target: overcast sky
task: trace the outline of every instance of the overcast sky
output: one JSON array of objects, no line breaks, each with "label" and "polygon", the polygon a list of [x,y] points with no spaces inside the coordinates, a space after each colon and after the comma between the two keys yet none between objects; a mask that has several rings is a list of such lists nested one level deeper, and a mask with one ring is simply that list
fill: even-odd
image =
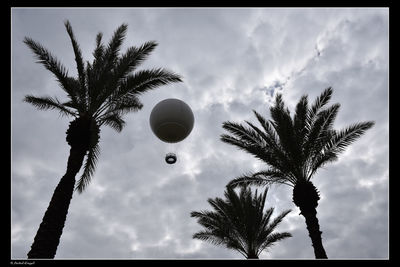
[{"label": "overcast sky", "polygon": [[[308,94],[310,102],[330,85],[335,90],[330,104],[339,102],[341,106],[334,128],[340,129],[356,122],[373,120],[377,124],[342,154],[339,160],[319,171],[312,180],[322,195],[317,209],[324,245],[329,258],[388,258],[388,151],[389,147],[388,94],[388,8],[352,9],[207,8],[73,9],[19,9],[12,9],[12,224],[11,232],[12,258],[25,258],[56,186],[65,172],[69,149],[64,136],[71,119],[50,111],[40,111],[22,101],[25,95],[66,97],[52,74],[36,63],[32,53],[22,41],[26,35],[44,45],[68,68],[71,75],[77,74],[71,43],[63,25],[69,19],[86,60],[92,61],[96,34],[101,31],[107,43],[117,26],[128,23],[127,35],[121,51],[131,46],[137,46],[154,39],[160,44],[141,68],[163,67],[182,75],[184,82],[161,87],[141,97],[144,106],[141,111],[126,116],[127,125],[120,134],[105,126],[101,130],[101,153],[93,179],[86,192],[74,194],[56,258],[238,258],[244,258],[237,252],[192,239],[192,235],[203,228],[190,215],[190,211],[210,209],[207,198],[222,197],[226,183],[244,172],[262,170],[265,164],[233,146],[219,142],[223,121],[256,121],[252,108],[270,119],[269,108],[275,93],[280,92],[291,111],[303,94]],[[259,258],[315,258],[304,220],[292,201],[291,187],[273,186],[268,193],[266,207],[275,207],[275,216],[286,209],[293,209],[276,230],[291,232],[293,236],[278,243],[268,251],[262,253]],[[180,98],[192,108],[195,118],[194,128],[189,137],[177,145],[167,145],[154,137],[149,125],[149,113],[157,103],[165,98]],[[165,164],[164,155],[170,151],[177,153],[179,161],[174,165]]]}]

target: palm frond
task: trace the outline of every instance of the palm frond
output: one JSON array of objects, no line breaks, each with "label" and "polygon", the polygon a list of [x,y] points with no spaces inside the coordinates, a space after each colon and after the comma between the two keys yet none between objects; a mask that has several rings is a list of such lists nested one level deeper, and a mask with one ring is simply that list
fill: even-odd
[{"label": "palm frond", "polygon": [[[214,220],[215,215],[214,217],[215,212],[205,211],[196,212],[198,211],[193,211],[190,213],[191,217],[198,218],[199,220],[204,219],[211,219],[213,218]],[[201,224],[203,225],[202,222]],[[210,224],[212,223],[207,223]],[[219,218],[218,216],[217,218]]]},{"label": "palm frond", "polygon": [[167,70],[160,68],[153,68],[155,69],[143,70],[138,71],[133,74],[128,76],[124,82],[122,82],[119,90],[117,94],[118,97],[122,95],[129,94],[141,95],[142,94],[159,86],[177,82],[182,82],[181,76],[177,74]]},{"label": "palm frond", "polygon": [[271,217],[275,209],[276,208],[272,207],[263,212],[261,220],[261,226],[263,226],[259,229],[261,230],[260,233],[267,229],[268,224],[270,223]]},{"label": "palm frond", "polygon": [[258,237],[259,241],[258,242],[262,243],[259,248],[258,253],[260,253],[264,250],[271,246],[275,243],[288,237],[289,237],[293,236],[289,233],[287,232],[279,233],[281,232],[274,232],[275,228],[282,222],[283,218],[287,216],[291,211],[292,210],[286,210],[281,213],[271,222],[270,221],[271,216],[273,212],[273,211],[272,207],[268,212],[266,212],[263,218],[263,222],[262,227],[263,231],[260,232]]},{"label": "palm frond", "polygon": [[65,107],[71,108],[77,110],[77,111],[81,110],[79,104],[75,103],[75,102],[70,100],[70,101],[63,102],[62,105]]},{"label": "palm frond", "polygon": [[104,56],[105,68],[107,70],[112,66],[114,65],[118,57],[119,51],[126,34],[127,28],[127,24],[122,24],[122,25],[118,27],[116,31],[114,33],[107,47],[104,52]]},{"label": "palm frond", "polygon": [[312,159],[310,168],[310,172],[308,178],[309,180],[315,174],[317,170],[326,164],[334,161],[338,159],[338,155],[343,152],[346,148],[348,146],[358,139],[363,134],[374,125],[374,122],[371,121],[358,123],[353,124],[342,130],[338,131],[332,130],[328,138],[324,141],[323,146],[319,149]]},{"label": "palm frond", "polygon": [[269,137],[270,141],[271,140],[277,147],[279,143],[278,137],[273,127],[272,128],[272,124],[256,111],[254,109],[253,112],[263,128],[264,128],[265,132]]},{"label": "palm frond", "polygon": [[273,233],[268,236],[266,242],[261,246],[260,246],[258,254],[259,253],[260,253],[264,250],[269,248],[275,244],[276,243],[282,240],[287,238],[292,237],[292,234],[288,232],[281,232],[277,233]]},{"label": "palm frond", "polygon": [[256,172],[252,174],[252,177],[257,178],[263,179],[266,181],[264,182],[266,185],[279,184],[284,184],[293,187],[298,179],[290,173],[283,173],[281,170],[272,168],[270,169],[264,170]]},{"label": "palm frond", "polygon": [[80,178],[77,183],[76,189],[79,193],[83,192],[90,182],[96,166],[99,154],[100,154],[100,148],[98,144],[98,143],[91,147],[90,148],[87,155],[82,176]]},{"label": "palm frond", "polygon": [[143,106],[143,105],[139,99],[139,98],[134,95],[125,95],[127,96],[123,97],[117,101],[113,102],[113,104],[109,104],[107,109],[103,112],[101,116],[99,116],[99,119],[106,117],[110,114],[117,114],[121,116],[124,114],[131,112],[136,112],[140,110]]},{"label": "palm frond", "polygon": [[328,87],[323,91],[319,97],[317,97],[315,101],[308,111],[307,113],[306,128],[307,126],[310,130],[312,127],[313,121],[315,120],[316,116],[323,106],[327,104],[331,98],[333,91],[332,87]]},{"label": "palm frond", "polygon": [[[88,93],[90,101],[90,110],[92,114],[100,105],[99,101],[96,101],[100,94],[104,89],[104,85],[105,79],[101,79],[103,71],[104,65],[104,60],[105,62],[104,55],[105,47],[102,41],[102,36],[103,36],[101,32],[99,32],[96,37],[96,47],[93,53],[94,60],[91,65],[88,61],[86,65],[86,70],[88,89]],[[101,80],[101,82],[98,81]]]},{"label": "palm frond", "polygon": [[262,147],[266,146],[265,142],[259,134],[254,130],[246,127],[241,124],[227,121],[228,122],[223,122],[222,127],[243,141],[249,146],[250,145],[254,145]]},{"label": "palm frond", "polygon": [[221,245],[225,243],[225,240],[222,238],[209,231],[200,231],[196,233],[193,236],[194,239],[198,239],[204,241],[210,242],[212,244],[217,245]]},{"label": "palm frond", "polygon": [[24,43],[33,51],[36,56],[38,60],[38,63],[42,64],[46,69],[50,71],[55,75],[57,79],[61,80],[67,77],[68,73],[66,69],[50,52],[39,43],[28,37],[24,37]]},{"label": "palm frond", "polygon": [[40,110],[55,110],[59,111],[61,115],[70,115],[75,117],[77,116],[76,112],[73,111],[68,108],[63,104],[56,98],[48,97],[35,97],[31,95],[27,95],[26,97],[25,95],[24,101],[31,104]]},{"label": "palm frond", "polygon": [[332,138],[328,143],[324,149],[324,151],[330,151],[336,153],[340,153],[344,151],[346,147],[358,139],[362,135],[375,124],[373,121],[367,121],[369,122],[365,122],[355,123],[342,130],[336,132],[334,136]]},{"label": "palm frond", "polygon": [[158,44],[154,41],[148,41],[143,44],[139,47],[129,47],[126,52],[119,58],[114,68],[114,75],[118,81],[119,80],[125,78],[127,74],[135,70],[137,66],[139,66],[150,54],[154,50]]},{"label": "palm frond", "polygon": [[[98,79],[100,83],[104,83],[110,76],[104,74],[109,74],[115,65],[118,59],[119,52],[127,30],[127,24],[123,24],[117,28],[109,42],[108,46],[104,49],[101,43],[101,39],[102,35],[98,33],[96,40],[97,45],[95,53],[99,64],[94,65],[94,67],[99,76]],[[100,56],[101,54],[101,58],[97,58]]]},{"label": "palm frond", "polygon": [[282,222],[283,218],[287,216],[291,211],[290,209],[284,211],[276,217],[275,218],[268,226],[265,230],[266,234],[268,235],[273,232],[278,225]]},{"label": "palm frond", "polygon": [[228,247],[236,250],[245,253],[244,244],[242,240],[237,238],[238,235],[232,227],[232,222],[226,224],[226,220],[230,221],[230,213],[222,212],[222,210],[227,209],[218,205],[222,204],[226,206],[224,201],[222,203],[220,198],[217,202],[212,202],[219,211],[215,212],[211,211],[191,212],[191,217],[198,218],[197,222],[208,230],[204,231],[200,231],[193,235],[193,238],[198,239],[209,242],[216,245],[224,245]]},{"label": "palm frond", "polygon": [[259,143],[265,146],[272,147],[276,146],[275,140],[271,140],[271,137],[269,136],[264,132],[256,126],[250,122],[246,120],[245,121],[251,128],[251,130],[249,129],[252,136],[254,136],[257,140],[261,140],[260,141]]},{"label": "palm frond", "polygon": [[275,159],[269,156],[260,145],[255,143],[255,140],[251,138],[253,137],[247,136],[247,132],[240,133],[240,128],[230,127],[232,126],[226,126],[231,123],[229,122],[225,122],[225,127],[229,127],[231,132],[236,132],[241,135],[246,137],[244,138],[236,138],[226,134],[222,134],[220,137],[221,141],[235,146],[251,154],[257,158],[259,159],[267,162],[271,160],[274,161]]},{"label": "palm frond", "polygon": [[100,31],[96,36],[96,47],[93,53],[95,60],[99,60],[103,55],[104,51],[104,46],[102,42],[102,39],[103,35]]},{"label": "palm frond", "polygon": [[98,65],[102,64],[105,47],[102,42],[102,38],[103,34],[100,32],[99,32],[96,37],[96,47],[93,53],[94,59],[93,65],[95,66],[95,69],[98,69]]},{"label": "palm frond", "polygon": [[231,136],[226,134],[222,134],[220,137],[220,140],[224,142],[238,147],[243,150],[247,151],[247,146],[248,144],[243,141],[242,140]]},{"label": "palm frond", "polygon": [[305,140],[304,147],[304,156],[306,159],[311,158],[322,149],[325,145],[331,138],[332,129],[334,121],[341,105],[337,103],[333,105],[329,108],[318,113],[316,119],[310,132]]},{"label": "palm frond", "polygon": [[80,86],[80,90],[81,94],[83,97],[81,98],[86,98],[87,90],[86,92],[85,83],[85,77],[84,66],[81,49],[80,49],[79,45],[76,40],[70,23],[68,20],[64,23],[68,34],[71,40],[72,45],[75,56],[75,61],[76,61],[79,80]]},{"label": "palm frond", "polygon": [[87,107],[88,107],[87,111],[89,114],[93,114],[95,109],[95,100],[97,96],[97,89],[95,85],[96,81],[95,75],[93,71],[93,66],[90,62],[86,62],[85,69],[85,79],[86,87]]},{"label": "palm frond", "polygon": [[211,231],[215,231],[213,230],[217,229],[221,222],[220,223],[220,218],[221,218],[217,213],[209,211],[203,211],[199,212],[193,212],[191,213],[191,217],[197,218],[198,223],[200,224],[208,230]]},{"label": "palm frond", "polygon": [[267,183],[264,179],[257,177],[242,175],[231,180],[227,185],[227,187],[235,187],[242,186],[253,185],[262,186],[267,184]]},{"label": "palm frond", "polygon": [[280,155],[276,155],[275,151],[277,150],[273,143],[268,140],[263,139],[263,137],[258,134],[258,132],[250,128],[247,128],[240,124],[231,122],[223,122],[223,128],[227,130],[237,137],[234,137],[224,134],[220,136],[221,141],[234,145],[247,152],[251,154],[257,158],[277,168],[283,167],[286,161],[284,155],[277,153]]},{"label": "palm frond", "polygon": [[69,87],[68,78],[68,72],[66,68],[45,48],[39,43],[28,37],[24,37],[24,43],[33,51],[36,56],[38,60],[37,62],[41,64],[48,70],[53,73],[60,85],[61,85],[62,89],[66,91],[68,95],[75,96],[74,88]]},{"label": "palm frond", "polygon": [[311,162],[311,166],[309,166],[309,173],[307,179],[308,180],[310,180],[313,175],[315,174],[317,170],[325,165],[325,164],[336,161],[338,159],[338,155],[332,151],[321,151],[315,156]]},{"label": "palm frond", "polygon": [[307,132],[306,124],[306,121],[308,109],[308,99],[307,95],[303,95],[300,100],[296,106],[295,114],[293,120],[293,124],[295,135],[297,141],[301,146],[305,136]]},{"label": "palm frond", "polygon": [[100,126],[104,124],[110,127],[120,133],[125,125],[125,121],[121,118],[120,114],[115,112],[116,113],[108,113],[104,116],[98,119],[98,122]]}]

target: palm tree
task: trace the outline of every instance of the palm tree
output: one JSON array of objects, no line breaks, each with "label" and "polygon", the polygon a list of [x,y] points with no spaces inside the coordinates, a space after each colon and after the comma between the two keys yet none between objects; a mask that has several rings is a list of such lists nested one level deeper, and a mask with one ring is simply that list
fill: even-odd
[{"label": "palm tree", "polygon": [[[117,28],[107,46],[102,43],[102,33],[98,33],[96,40],[96,47],[93,54],[94,58],[92,63],[84,63],[79,45],[76,40],[70,22],[66,21],[65,26],[72,43],[78,74],[77,78],[69,76],[65,67],[43,46],[30,38],[26,37],[23,41],[33,52],[41,64],[55,76],[60,86],[68,96],[68,100],[63,102],[56,98],[48,96],[38,97],[27,95],[24,100],[41,110],[57,110],[63,115],[72,116],[73,118],[66,133],[66,140],[70,147],[66,173],[61,179],[54,192],[52,198],[35,237],[31,249],[28,254],[28,258],[54,258],[60,239],[68,211],[74,188],[80,193],[87,187],[93,175],[100,150],[99,149],[100,127],[106,125],[119,132],[123,129],[125,122],[122,115],[140,110],[143,106],[139,99],[140,95],[159,86],[182,81],[179,75],[161,68],[134,71],[156,47],[157,43],[151,40],[138,47],[129,47],[126,52],[120,55],[119,51],[127,31],[127,25],[123,24]],[[82,165],[86,155],[83,173],[75,188],[75,177]]]},{"label": "palm tree", "polygon": [[248,259],[258,259],[259,254],[264,250],[271,247],[275,243],[292,235],[287,232],[278,233],[273,232],[277,226],[291,210],[284,211],[271,222],[271,218],[274,208],[270,208],[264,212],[265,201],[268,189],[265,189],[263,194],[257,195],[257,189],[253,196],[250,188],[244,187],[241,188],[239,195],[229,186],[224,193],[226,200],[220,198],[208,199],[208,201],[215,211],[210,211],[192,212],[190,216],[198,219],[198,223],[202,225],[206,230],[194,234],[193,238],[210,242],[216,245],[223,245],[230,249],[236,250]]},{"label": "palm tree", "polygon": [[246,120],[247,126],[232,122],[224,122],[222,127],[233,135],[221,134],[221,141],[234,145],[247,152],[269,165],[268,169],[252,174],[244,175],[231,181],[228,186],[235,186],[243,184],[261,185],[284,184],[293,187],[293,202],[298,207],[305,218],[307,227],[316,258],[328,258],[322,244],[320,227],[316,216],[319,197],[319,192],[310,180],[319,168],[338,159],[338,155],[349,145],[357,139],[367,130],[375,124],[371,121],[353,124],[344,129],[338,131],[333,129],[333,124],[339,109],[339,104],[324,108],[330,99],[333,91],[330,86],[320,95],[309,108],[308,104],[307,95],[302,96],[296,107],[295,113],[292,120],[289,110],[285,107],[281,94],[277,94],[274,106],[270,107],[272,120],[267,120],[254,110],[254,114],[261,125],[262,130]]}]

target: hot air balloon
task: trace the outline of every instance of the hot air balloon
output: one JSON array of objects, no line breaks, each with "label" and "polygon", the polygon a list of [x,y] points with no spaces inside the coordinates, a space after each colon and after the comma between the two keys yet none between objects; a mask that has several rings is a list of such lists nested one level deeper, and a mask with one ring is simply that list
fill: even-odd
[{"label": "hot air balloon", "polygon": [[[193,128],[194,124],[194,116],[192,110],[186,103],[181,100],[173,98],[169,98],[161,101],[156,105],[154,107],[150,115],[150,125],[153,132],[161,141],[168,143],[176,143],[182,141],[189,135]],[[168,164],[174,164],[177,160],[175,153],[167,153],[165,160]]]}]

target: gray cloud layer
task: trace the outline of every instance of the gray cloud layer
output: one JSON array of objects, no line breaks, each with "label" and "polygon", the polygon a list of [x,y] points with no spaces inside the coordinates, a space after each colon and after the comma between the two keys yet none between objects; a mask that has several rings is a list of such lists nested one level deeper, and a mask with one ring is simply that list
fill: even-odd
[{"label": "gray cloud layer", "polygon": [[[207,198],[221,196],[228,181],[244,172],[263,169],[263,164],[249,155],[219,141],[223,121],[230,120],[240,122],[246,119],[255,122],[252,108],[268,117],[272,97],[279,90],[292,110],[301,95],[306,94],[313,100],[327,86],[335,88],[332,103],[338,102],[342,105],[334,128],[341,128],[358,121],[374,120],[376,125],[345,152],[339,160],[319,172],[314,181],[321,193],[318,215],[325,247],[329,258],[388,258],[388,9],[188,9],[182,8],[148,9],[12,9],[12,258],[25,258],[55,187],[65,171],[69,148],[64,139],[69,120],[55,113],[38,111],[21,100],[27,94],[64,97],[53,76],[37,63],[22,41],[25,35],[39,41],[59,58],[72,74],[76,74],[73,52],[63,24],[64,19],[69,19],[82,49],[84,58],[91,61],[96,35],[101,30],[106,41],[120,24],[128,23],[128,34],[122,49],[154,39],[160,44],[142,67],[166,67],[184,76],[184,83],[160,88],[143,96],[144,107],[140,112],[127,115],[127,127],[119,134],[104,127],[101,132],[101,154],[94,178],[84,194],[74,194],[56,258],[242,258],[239,253],[190,238],[200,227],[189,215],[192,210],[209,209]],[[266,206],[276,206],[276,213],[292,207],[292,212],[279,227],[279,231],[289,231],[294,235],[262,254],[260,258],[314,258],[313,252],[304,221],[291,201],[291,189],[281,186],[270,189]],[[191,135],[177,146],[168,146],[157,139],[151,132],[148,121],[152,107],[161,100],[170,97],[181,98],[192,107],[196,122]],[[162,157],[171,149],[179,155],[178,163],[172,166],[165,164]]]}]

